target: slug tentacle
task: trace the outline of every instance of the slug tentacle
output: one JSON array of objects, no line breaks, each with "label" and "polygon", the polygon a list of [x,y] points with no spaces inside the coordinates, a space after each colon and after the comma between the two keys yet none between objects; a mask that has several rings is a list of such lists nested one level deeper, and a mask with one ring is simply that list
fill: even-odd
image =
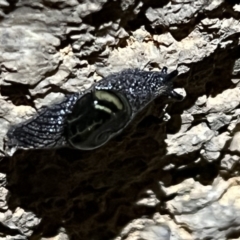
[{"label": "slug tentacle", "polygon": [[169,93],[169,96],[178,101],[182,101],[184,97],[178,93],[173,90]]},{"label": "slug tentacle", "polygon": [[161,71],[162,74],[167,74],[168,67],[167,69],[167,67],[163,67]]}]

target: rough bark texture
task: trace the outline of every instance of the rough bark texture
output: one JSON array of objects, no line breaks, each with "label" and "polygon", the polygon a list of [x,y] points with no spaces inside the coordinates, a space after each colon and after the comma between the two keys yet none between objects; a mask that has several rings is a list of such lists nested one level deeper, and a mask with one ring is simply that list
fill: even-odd
[{"label": "rough bark texture", "polygon": [[138,68],[150,70],[156,70],[166,66],[171,70],[178,69],[180,73],[177,86],[185,89],[186,95],[184,102],[174,103],[163,98],[158,99],[142,112],[128,128],[119,136],[100,149],[87,152],[69,149],[17,151],[12,158],[3,157],[0,163],[0,239],[56,239],[61,240],[72,239],[109,240],[154,240],[233,239],[240,238],[240,119],[240,4],[233,0],[89,0],[0,0],[0,68],[1,93],[0,106],[0,145],[4,156],[3,141],[9,126],[23,121],[32,116],[44,105],[49,105],[61,99],[66,93],[79,91],[87,88],[96,80],[126,68]]}]

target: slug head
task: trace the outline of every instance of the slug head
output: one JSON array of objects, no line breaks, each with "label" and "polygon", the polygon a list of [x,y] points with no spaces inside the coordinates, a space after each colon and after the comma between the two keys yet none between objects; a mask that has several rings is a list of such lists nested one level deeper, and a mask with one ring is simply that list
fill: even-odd
[{"label": "slug head", "polygon": [[155,72],[155,74],[156,74],[154,78],[153,83],[154,88],[155,96],[166,95],[178,101],[179,101],[183,100],[183,96],[179,94],[173,90],[173,83],[178,74],[178,70],[175,70],[168,74],[167,71],[167,67],[163,67],[162,71],[160,72]]},{"label": "slug head", "polygon": [[100,90],[113,91],[121,94],[125,96],[130,106],[133,113],[134,114],[138,112],[157,97],[162,95],[171,97],[177,100],[181,100],[184,98],[173,90],[173,81],[178,74],[178,71],[176,70],[168,74],[165,66],[161,72],[156,72],[144,71],[137,69],[128,69],[123,71],[119,73],[112,74],[98,82],[94,87],[95,89]]}]

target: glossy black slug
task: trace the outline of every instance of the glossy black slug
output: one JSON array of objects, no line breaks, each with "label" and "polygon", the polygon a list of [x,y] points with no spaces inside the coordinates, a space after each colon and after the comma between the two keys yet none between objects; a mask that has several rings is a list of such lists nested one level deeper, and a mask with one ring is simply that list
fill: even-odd
[{"label": "glossy black slug", "polygon": [[93,85],[91,88],[82,93],[74,93],[67,96],[65,100],[60,103],[42,109],[39,114],[27,121],[16,126],[11,127],[7,134],[7,143],[6,145],[10,152],[19,148],[25,149],[32,148],[36,149],[41,148],[55,148],[65,146],[70,146],[78,149],[89,150],[97,148],[109,141],[113,137],[121,132],[129,123],[134,118],[136,114],[157,97],[162,95],[169,96],[178,100],[184,98],[173,90],[173,80],[179,72],[176,70],[168,74],[165,66],[161,72],[156,72],[144,71],[137,69],[128,69],[118,73],[112,74]]}]

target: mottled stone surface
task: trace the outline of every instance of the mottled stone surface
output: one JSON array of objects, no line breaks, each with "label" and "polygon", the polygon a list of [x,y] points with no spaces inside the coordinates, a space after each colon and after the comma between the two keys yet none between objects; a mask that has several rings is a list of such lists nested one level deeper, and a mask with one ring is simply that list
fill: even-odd
[{"label": "mottled stone surface", "polygon": [[[240,4],[234,0],[165,0],[161,1],[149,0],[123,0],[119,1],[101,0],[65,0],[0,0],[0,82],[1,86],[0,107],[0,146],[2,159],[0,163],[0,239],[61,240],[73,239],[106,240],[151,240],[240,239],[240,122],[239,118],[240,112]],[[184,88],[187,94],[183,102],[175,102],[161,97],[141,112],[130,126],[120,135],[101,148],[96,150],[87,152],[70,149],[18,151],[10,158],[4,157],[4,138],[10,125],[24,121],[37,113],[42,106],[49,105],[61,100],[67,93],[80,91],[90,87],[93,82],[126,68],[138,68],[146,70],[159,70],[165,65],[171,71],[177,68],[180,72],[175,88]]]}]

